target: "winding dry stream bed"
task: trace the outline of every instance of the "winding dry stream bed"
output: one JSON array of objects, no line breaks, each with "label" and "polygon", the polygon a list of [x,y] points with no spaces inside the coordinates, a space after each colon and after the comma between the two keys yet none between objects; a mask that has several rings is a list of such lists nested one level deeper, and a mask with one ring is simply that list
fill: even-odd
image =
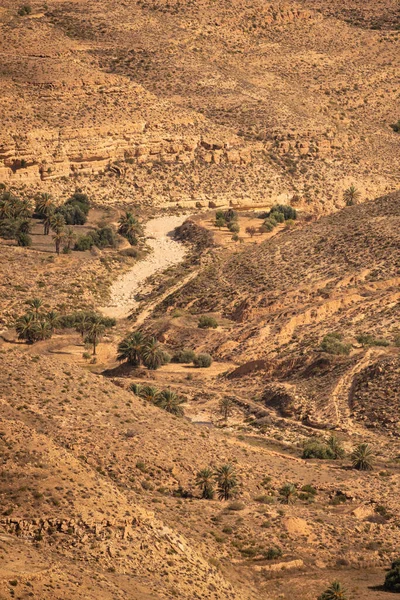
[{"label": "winding dry stream bed", "polygon": [[187,215],[155,217],[146,224],[145,231],[146,242],[152,250],[145,258],[134,265],[132,269],[120,277],[112,284],[110,292],[111,302],[100,310],[104,315],[120,319],[128,317],[132,310],[138,306],[135,296],[142,291],[149,277],[170,267],[178,264],[183,261],[187,251],[183,244],[173,239],[172,234],[173,230],[187,219]]}]

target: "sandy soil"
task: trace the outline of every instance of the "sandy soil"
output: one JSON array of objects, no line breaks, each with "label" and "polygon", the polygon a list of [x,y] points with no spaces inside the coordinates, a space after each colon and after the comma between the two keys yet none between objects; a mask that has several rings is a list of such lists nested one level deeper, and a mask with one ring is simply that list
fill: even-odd
[{"label": "sandy soil", "polygon": [[186,253],[185,247],[180,243],[174,240],[170,235],[174,228],[182,224],[188,215],[166,216],[158,217],[148,222],[145,229],[147,243],[153,251],[146,258],[139,262],[128,272],[115,281],[111,289],[111,303],[107,306],[100,309],[104,315],[116,318],[126,318],[137,305],[134,296],[142,290],[147,278],[172,266],[182,261]]}]

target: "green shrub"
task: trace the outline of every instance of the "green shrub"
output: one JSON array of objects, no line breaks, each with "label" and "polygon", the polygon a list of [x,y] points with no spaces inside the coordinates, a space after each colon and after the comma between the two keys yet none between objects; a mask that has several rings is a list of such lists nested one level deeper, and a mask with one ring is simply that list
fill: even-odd
[{"label": "green shrub", "polygon": [[363,347],[368,346],[379,346],[386,347],[390,345],[390,343],[386,340],[382,338],[377,338],[375,337],[371,334],[365,334],[365,333],[357,336],[357,340]]},{"label": "green shrub", "polygon": [[282,550],[278,547],[272,547],[265,551],[263,553],[263,557],[268,560],[272,560],[280,558],[282,555]]},{"label": "green shrub", "polygon": [[391,125],[391,129],[392,128],[394,132],[399,133],[400,133],[400,118],[397,123]]},{"label": "green shrub", "polygon": [[392,563],[391,568],[386,575],[384,585],[384,589],[388,590],[395,593],[400,593],[400,559],[397,559]]},{"label": "green shrub", "polygon": [[262,233],[263,232],[272,232],[276,225],[276,223],[275,221],[268,218],[263,222],[263,224],[260,229]]},{"label": "green shrub", "polygon": [[215,318],[210,316],[204,315],[203,315],[199,318],[198,323],[198,328],[206,329],[207,328],[211,328],[215,329],[218,327],[218,323]]},{"label": "green shrub", "polygon": [[215,221],[214,226],[220,229],[226,226],[226,221],[222,218],[217,218]]},{"label": "green shrub", "polygon": [[275,211],[271,211],[270,215],[270,219],[272,219],[276,221],[276,223],[283,223],[285,220],[284,214],[281,212]]},{"label": "green shrub", "polygon": [[240,229],[240,227],[238,223],[234,222],[230,222],[228,225],[228,229],[233,233],[239,233]]},{"label": "green shrub", "polygon": [[23,16],[30,15],[32,12],[32,7],[29,5],[22,5],[18,10],[18,14],[19,16]]},{"label": "green shrub", "polygon": [[193,360],[193,365],[198,368],[208,368],[211,366],[212,362],[212,358],[209,354],[205,353],[200,353],[200,354],[196,356]]},{"label": "green shrub", "polygon": [[182,364],[188,364],[192,363],[196,356],[195,352],[192,350],[185,349],[177,351],[172,358],[172,362]]},{"label": "green shrub", "polygon": [[107,247],[115,247],[117,243],[117,239],[115,231],[110,227],[106,226],[89,232],[85,235],[79,237],[76,243],[75,242],[74,250],[79,251],[85,251],[89,250],[94,246],[98,247],[99,249],[103,249]]},{"label": "green shrub", "polygon": [[268,215],[269,217],[273,214],[279,213],[283,214],[284,219],[285,221],[290,220],[296,220],[297,218],[297,212],[295,209],[288,205],[283,205],[279,204],[273,206]]},{"label": "green shrub", "polygon": [[342,335],[338,333],[333,332],[324,336],[324,337],[321,343],[321,349],[325,352],[336,355],[349,355],[351,348],[351,344],[344,343],[342,340]]},{"label": "green shrub", "polygon": [[321,440],[317,439],[311,439],[306,441],[303,448],[302,458],[307,459],[311,458],[324,459],[334,459],[334,454],[330,447],[326,443]]}]

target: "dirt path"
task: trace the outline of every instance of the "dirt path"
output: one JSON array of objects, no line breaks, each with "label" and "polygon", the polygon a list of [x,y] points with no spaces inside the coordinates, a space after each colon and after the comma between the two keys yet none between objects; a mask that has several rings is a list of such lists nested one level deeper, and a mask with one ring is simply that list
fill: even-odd
[{"label": "dirt path", "polygon": [[104,315],[116,318],[126,318],[138,304],[133,297],[142,290],[147,279],[151,276],[181,262],[185,258],[186,250],[181,243],[174,240],[170,235],[174,229],[185,221],[188,215],[166,216],[158,217],[148,222],[145,229],[145,233],[148,245],[154,250],[145,259],[139,262],[130,270],[113,283],[111,290],[111,301],[109,305],[100,309]]}]

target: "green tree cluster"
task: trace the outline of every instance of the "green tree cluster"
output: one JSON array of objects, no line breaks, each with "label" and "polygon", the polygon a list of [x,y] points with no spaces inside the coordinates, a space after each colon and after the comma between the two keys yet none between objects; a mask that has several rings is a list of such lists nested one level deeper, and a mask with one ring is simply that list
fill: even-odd
[{"label": "green tree cluster", "polygon": [[201,497],[204,499],[213,499],[217,490],[218,499],[227,501],[236,495],[238,490],[238,481],[235,469],[232,465],[228,463],[216,468],[215,470],[208,466],[197,473],[195,483],[198,488],[200,488]]}]

